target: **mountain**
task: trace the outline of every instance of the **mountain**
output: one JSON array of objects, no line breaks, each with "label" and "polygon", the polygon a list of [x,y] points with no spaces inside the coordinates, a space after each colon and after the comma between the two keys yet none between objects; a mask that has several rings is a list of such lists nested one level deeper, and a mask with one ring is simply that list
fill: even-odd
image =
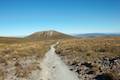
[{"label": "mountain", "polygon": [[118,36],[119,38],[120,34],[120,33],[88,33],[86,34],[78,34],[74,36],[79,37],[117,37]]},{"label": "mountain", "polygon": [[48,40],[61,39],[72,38],[73,36],[59,32],[52,30],[48,30],[50,31],[46,31],[38,32],[34,33],[24,38],[35,40]]}]

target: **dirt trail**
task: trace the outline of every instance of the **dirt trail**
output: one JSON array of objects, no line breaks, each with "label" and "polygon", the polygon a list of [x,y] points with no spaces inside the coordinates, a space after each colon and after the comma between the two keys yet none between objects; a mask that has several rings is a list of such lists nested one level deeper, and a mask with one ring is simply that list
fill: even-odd
[{"label": "dirt trail", "polygon": [[42,72],[41,70],[40,76],[40,80],[79,80],[75,73],[72,72],[72,70],[71,72],[67,66],[60,58],[55,52],[55,50],[54,46],[58,45],[56,44],[54,45],[52,45],[50,50],[47,52],[43,61],[41,64]]}]

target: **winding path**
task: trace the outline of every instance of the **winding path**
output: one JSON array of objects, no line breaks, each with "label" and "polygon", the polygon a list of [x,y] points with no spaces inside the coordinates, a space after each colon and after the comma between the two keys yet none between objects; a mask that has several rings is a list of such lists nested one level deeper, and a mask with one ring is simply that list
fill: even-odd
[{"label": "winding path", "polygon": [[60,58],[55,52],[55,48],[54,47],[59,43],[55,43],[57,44],[52,45],[50,50],[46,53],[45,58],[44,57],[42,64],[41,62],[41,67],[42,69],[40,75],[40,80],[79,80],[75,73],[72,72],[72,70],[71,72],[67,66]]}]

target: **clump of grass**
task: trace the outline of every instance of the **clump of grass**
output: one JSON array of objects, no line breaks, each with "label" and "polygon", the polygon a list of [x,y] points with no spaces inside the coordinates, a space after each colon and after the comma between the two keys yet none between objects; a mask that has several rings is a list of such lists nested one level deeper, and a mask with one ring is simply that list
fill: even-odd
[{"label": "clump of grass", "polygon": [[4,73],[2,69],[0,69],[0,80],[4,80]]},{"label": "clump of grass", "polygon": [[37,64],[33,63],[29,65],[26,67],[22,67],[22,65],[18,63],[15,64],[16,68],[16,76],[19,77],[26,78],[31,74],[33,70],[41,70],[41,69]]}]

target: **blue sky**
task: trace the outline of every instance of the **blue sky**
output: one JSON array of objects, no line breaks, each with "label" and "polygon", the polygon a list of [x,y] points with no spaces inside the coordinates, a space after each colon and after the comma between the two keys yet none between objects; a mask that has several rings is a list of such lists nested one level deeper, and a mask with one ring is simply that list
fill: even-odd
[{"label": "blue sky", "polygon": [[119,33],[120,31],[120,0],[0,0],[0,36],[14,36],[27,35],[33,32],[46,30],[50,30],[52,29],[67,33]]}]

